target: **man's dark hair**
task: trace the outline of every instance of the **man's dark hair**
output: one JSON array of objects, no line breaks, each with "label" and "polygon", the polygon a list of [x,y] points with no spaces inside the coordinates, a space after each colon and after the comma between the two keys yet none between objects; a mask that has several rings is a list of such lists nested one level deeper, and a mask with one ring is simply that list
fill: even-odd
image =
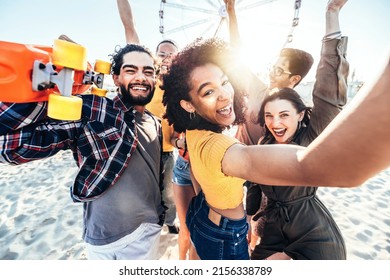
[{"label": "man's dark hair", "polygon": [[177,48],[175,49],[179,49],[178,45],[177,44],[174,40],[169,39],[165,39],[160,42],[158,44],[156,48],[156,52],[157,54],[160,45],[164,43],[168,43],[174,46],[175,47]]},{"label": "man's dark hair", "polygon": [[286,57],[289,62],[289,71],[294,75],[300,75],[301,79],[295,86],[299,84],[301,80],[305,77],[311,68],[314,62],[313,58],[311,54],[305,51],[299,49],[291,48],[283,48],[280,53],[280,57]]},{"label": "man's dark hair", "polygon": [[148,54],[153,60],[153,64],[155,64],[155,58],[151,51],[146,47],[141,45],[135,44],[127,44],[127,45],[121,48],[116,49],[114,53],[112,54],[111,55],[111,64],[112,62],[111,69],[111,74],[115,74],[118,75],[120,74],[120,70],[123,64],[123,58],[125,54],[132,52],[139,52]]}]

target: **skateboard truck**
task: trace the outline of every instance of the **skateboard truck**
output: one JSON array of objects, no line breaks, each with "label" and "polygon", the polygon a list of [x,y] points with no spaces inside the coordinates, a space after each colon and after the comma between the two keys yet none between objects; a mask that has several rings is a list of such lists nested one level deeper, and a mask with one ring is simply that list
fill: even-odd
[{"label": "skateboard truck", "polygon": [[[64,120],[77,120],[81,118],[82,104],[82,98],[72,95],[72,91],[74,83],[74,79],[75,69],[79,72],[84,72],[87,68],[88,64],[86,58],[86,49],[80,45],[63,40],[54,40],[52,55],[51,59],[46,66],[38,65],[38,67],[33,70],[38,70],[38,74],[34,74],[37,87],[50,87],[52,83],[55,84],[60,94],[52,93],[48,95],[48,116],[52,118]],[[56,72],[57,66],[60,70]],[[55,64],[54,68],[50,63]]]},{"label": "skateboard truck", "polygon": [[[47,89],[54,88],[56,85],[62,96],[72,96],[72,87],[74,83],[73,76],[73,69],[65,67],[58,72],[56,70],[56,66],[50,62],[45,64],[40,61],[36,60],[34,62],[32,74],[32,87],[34,91],[41,91]],[[104,80],[104,73],[97,73],[91,70],[86,70],[82,82],[83,85],[94,85],[101,90],[106,91],[102,89]]]},{"label": "skateboard truck", "polygon": [[33,66],[32,77],[32,87],[34,91],[41,91],[47,89],[54,88],[56,84],[59,91],[60,91],[61,95],[69,97],[72,95],[73,75],[73,70],[69,68],[64,67],[61,71],[57,72],[56,70],[56,66],[49,62],[45,64],[35,59]]},{"label": "skateboard truck", "polygon": [[88,74],[85,74],[83,82],[90,83],[96,85],[91,88],[91,93],[100,96],[105,96],[107,92],[107,90],[103,88],[104,75],[110,73],[111,67],[111,63],[102,60],[96,59],[94,67],[94,71],[89,71],[92,73]]},{"label": "skateboard truck", "polygon": [[[53,48],[53,60],[45,65],[38,61],[34,61],[33,76],[33,85],[37,90],[49,88],[56,86],[60,94],[50,94],[48,100],[48,116],[58,119],[73,120],[81,119],[82,102],[81,98],[73,95],[82,92],[92,84],[91,93],[100,96],[106,96],[107,89],[102,89],[103,85],[104,75],[110,73],[111,67],[111,63],[99,60],[96,60],[94,71],[91,70],[87,63],[85,49],[80,45],[70,42],[62,40],[55,40]],[[58,71],[55,71],[59,68],[62,68]],[[65,104],[66,110],[63,109]]]},{"label": "skateboard truck", "polygon": [[37,60],[35,60],[33,65],[32,76],[32,87],[34,91],[41,91],[45,89],[53,88],[55,85],[51,81],[51,76],[57,74],[57,72],[55,72],[55,66],[51,63],[47,63],[46,65],[43,63]]},{"label": "skateboard truck", "polygon": [[84,76],[83,83],[84,84],[95,84],[97,87],[102,88],[103,84],[103,82],[104,74],[97,74],[93,71],[89,71],[87,70]]},{"label": "skateboard truck", "polygon": [[84,77],[82,83],[88,85],[94,85],[96,86],[91,88],[91,93],[97,95],[101,96],[105,96],[107,91],[108,90],[103,89],[104,74],[102,73],[96,73],[93,71],[87,70],[84,75]]}]

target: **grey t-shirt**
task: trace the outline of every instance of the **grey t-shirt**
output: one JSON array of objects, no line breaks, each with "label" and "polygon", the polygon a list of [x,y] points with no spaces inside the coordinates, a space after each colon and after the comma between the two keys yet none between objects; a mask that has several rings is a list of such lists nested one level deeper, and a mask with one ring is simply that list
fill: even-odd
[{"label": "grey t-shirt", "polygon": [[132,155],[128,165],[126,169],[115,185],[110,188],[99,198],[94,201],[84,203],[84,240],[93,245],[103,245],[111,243],[133,232],[142,223],[158,223],[160,214],[164,211],[161,205],[161,196],[159,186],[161,148],[157,132],[157,125],[154,118],[145,113],[143,114],[137,112],[135,115],[138,137],[140,142]]}]

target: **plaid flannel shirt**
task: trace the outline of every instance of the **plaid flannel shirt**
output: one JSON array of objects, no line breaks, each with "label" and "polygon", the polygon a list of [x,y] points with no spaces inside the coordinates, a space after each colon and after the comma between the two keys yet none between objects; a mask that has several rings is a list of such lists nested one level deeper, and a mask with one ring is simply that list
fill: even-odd
[{"label": "plaid flannel shirt", "polygon": [[[116,182],[126,168],[132,155],[138,143],[133,107],[126,106],[118,96],[112,100],[92,95],[82,95],[83,101],[82,118],[77,121],[61,121],[47,118],[47,102],[29,103],[0,103],[0,162],[7,163],[15,165],[51,156],[62,150],[71,149],[79,169],[79,171],[71,188],[71,195],[74,201],[84,202],[95,199]],[[161,144],[162,136],[160,121],[146,110],[144,111],[155,119],[159,138]]]}]

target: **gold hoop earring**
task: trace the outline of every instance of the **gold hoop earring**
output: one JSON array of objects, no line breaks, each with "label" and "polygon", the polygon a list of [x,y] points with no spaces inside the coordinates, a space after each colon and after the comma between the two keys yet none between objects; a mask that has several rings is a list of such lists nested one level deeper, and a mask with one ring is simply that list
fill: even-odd
[{"label": "gold hoop earring", "polygon": [[191,120],[195,119],[196,115],[195,116],[195,111],[192,112],[191,111],[189,116],[190,120]]}]

